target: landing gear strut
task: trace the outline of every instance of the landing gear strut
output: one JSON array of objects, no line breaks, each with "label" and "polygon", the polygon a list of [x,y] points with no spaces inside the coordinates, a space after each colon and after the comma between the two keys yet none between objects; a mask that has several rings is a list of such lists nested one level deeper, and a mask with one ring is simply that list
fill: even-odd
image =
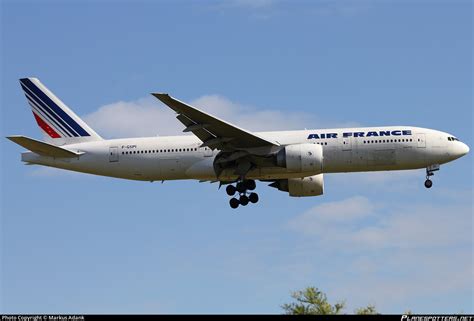
[{"label": "landing gear strut", "polygon": [[229,202],[231,208],[236,209],[240,205],[245,206],[251,203],[257,203],[259,199],[258,194],[254,192],[248,193],[248,191],[252,191],[256,188],[256,184],[254,180],[243,180],[238,182],[235,186],[233,185],[228,185],[226,188],[226,193],[230,196],[234,196],[237,192],[239,195],[239,197],[232,197]]},{"label": "landing gear strut", "polygon": [[437,164],[433,165],[431,165],[426,168],[426,179],[424,184],[426,188],[431,188],[433,184],[433,183],[430,179],[430,177],[434,175],[434,172],[439,170],[440,168],[441,167]]}]

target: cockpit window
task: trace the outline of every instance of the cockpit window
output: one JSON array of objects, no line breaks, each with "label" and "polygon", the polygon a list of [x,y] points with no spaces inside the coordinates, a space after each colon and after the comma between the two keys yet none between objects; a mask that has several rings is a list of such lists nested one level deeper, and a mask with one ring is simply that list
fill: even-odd
[{"label": "cockpit window", "polygon": [[451,141],[459,141],[459,139],[455,137],[448,137],[448,140]]}]

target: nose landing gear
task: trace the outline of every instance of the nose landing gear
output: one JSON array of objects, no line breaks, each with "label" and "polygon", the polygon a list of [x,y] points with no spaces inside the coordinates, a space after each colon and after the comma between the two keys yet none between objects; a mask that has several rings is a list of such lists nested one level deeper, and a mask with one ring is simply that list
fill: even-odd
[{"label": "nose landing gear", "polygon": [[431,188],[433,183],[427,176],[427,179],[426,179],[424,184],[426,188]]},{"label": "nose landing gear", "polygon": [[254,180],[242,180],[235,185],[237,186],[231,185],[226,186],[226,193],[230,196],[234,196],[238,192],[240,198],[232,197],[229,202],[231,208],[236,209],[240,205],[245,206],[251,203],[257,203],[259,199],[258,194],[254,192],[248,193],[248,191],[252,191],[256,188],[256,184]]},{"label": "nose landing gear", "polygon": [[434,175],[434,172],[439,170],[440,168],[441,167],[437,164],[433,165],[431,165],[426,168],[426,179],[424,183],[425,187],[427,188],[431,188],[433,184],[433,183],[430,179],[430,177]]}]

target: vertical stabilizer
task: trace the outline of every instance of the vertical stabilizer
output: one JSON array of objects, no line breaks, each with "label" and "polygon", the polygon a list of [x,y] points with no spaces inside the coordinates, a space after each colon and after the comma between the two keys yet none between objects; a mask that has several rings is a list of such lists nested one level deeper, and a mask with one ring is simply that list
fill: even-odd
[{"label": "vertical stabilizer", "polygon": [[63,145],[93,141],[102,140],[102,138],[56,96],[50,91],[36,78],[22,78],[20,81],[21,86],[30,105],[35,119],[38,125],[44,134],[47,141],[55,145]]}]

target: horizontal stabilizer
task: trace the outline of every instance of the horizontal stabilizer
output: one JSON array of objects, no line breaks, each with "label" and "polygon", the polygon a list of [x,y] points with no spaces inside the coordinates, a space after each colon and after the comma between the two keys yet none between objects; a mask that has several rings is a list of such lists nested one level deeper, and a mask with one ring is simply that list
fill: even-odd
[{"label": "horizontal stabilizer", "polygon": [[84,153],[79,153],[68,150],[54,145],[43,142],[30,138],[23,136],[9,136],[5,137],[12,141],[21,146],[31,151],[40,155],[53,157],[64,158],[70,158],[79,156]]}]

